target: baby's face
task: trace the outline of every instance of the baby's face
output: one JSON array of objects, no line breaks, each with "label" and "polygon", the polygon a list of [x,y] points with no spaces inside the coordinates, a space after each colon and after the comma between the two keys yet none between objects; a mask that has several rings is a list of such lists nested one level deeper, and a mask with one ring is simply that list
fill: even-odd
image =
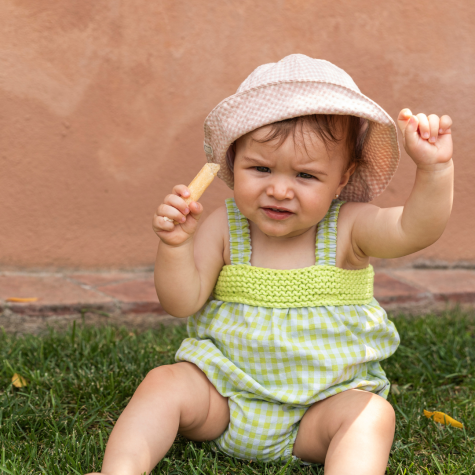
[{"label": "baby's face", "polygon": [[304,128],[303,140],[297,132],[295,144],[291,134],[281,146],[277,148],[277,140],[266,143],[260,143],[253,139],[262,140],[269,134],[269,125],[242,137],[237,141],[234,168],[234,194],[236,203],[244,216],[256,224],[262,232],[269,236],[278,237],[293,237],[303,233],[323,219],[335,197],[346,184],[353,170],[347,170],[347,150],[343,140],[337,144],[332,144],[328,151],[320,138]]}]

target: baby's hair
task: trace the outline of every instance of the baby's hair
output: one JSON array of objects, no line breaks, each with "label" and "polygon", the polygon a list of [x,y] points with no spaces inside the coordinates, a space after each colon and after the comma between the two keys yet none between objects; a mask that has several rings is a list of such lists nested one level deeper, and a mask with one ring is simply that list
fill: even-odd
[{"label": "baby's hair", "polygon": [[[297,133],[303,138],[303,127],[306,126],[321,138],[326,148],[329,149],[332,144],[336,144],[345,139],[346,146],[348,153],[348,159],[347,169],[354,163],[357,169],[361,168],[365,165],[362,152],[363,148],[364,140],[368,126],[368,120],[349,115],[337,115],[315,114],[314,115],[302,116],[284,120],[270,124],[270,129],[267,135],[262,139],[252,139],[259,143],[267,143],[278,139],[276,148],[280,147],[290,134],[295,142]],[[226,164],[232,172],[234,167],[235,147],[235,143],[233,143],[228,151],[226,158]],[[302,140],[303,144],[305,148],[305,141]]]}]

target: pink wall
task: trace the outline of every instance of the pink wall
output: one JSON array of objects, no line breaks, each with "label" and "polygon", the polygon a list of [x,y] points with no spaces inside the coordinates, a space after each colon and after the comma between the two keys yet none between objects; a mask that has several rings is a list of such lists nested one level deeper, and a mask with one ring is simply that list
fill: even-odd
[{"label": "pink wall", "polygon": [[[350,73],[362,91],[385,108],[394,119],[401,108],[410,107],[415,112],[450,114],[454,121],[456,188],[453,214],[444,236],[433,246],[410,257],[394,261],[390,265],[445,262],[475,264],[474,132],[475,82],[475,2],[468,0],[457,2],[410,1],[386,2],[365,1],[241,0],[226,1],[140,0],[5,0],[0,3],[0,204],[0,264],[2,269],[106,268],[147,267],[153,265],[157,239],[150,228],[153,211],[175,183],[189,181],[205,160],[202,148],[202,124],[209,111],[222,99],[234,92],[242,80],[258,65],[296,52],[330,60]],[[388,206],[403,204],[411,189],[415,167],[404,153],[398,173],[377,204]],[[232,193],[217,179],[201,201],[209,212]]]}]

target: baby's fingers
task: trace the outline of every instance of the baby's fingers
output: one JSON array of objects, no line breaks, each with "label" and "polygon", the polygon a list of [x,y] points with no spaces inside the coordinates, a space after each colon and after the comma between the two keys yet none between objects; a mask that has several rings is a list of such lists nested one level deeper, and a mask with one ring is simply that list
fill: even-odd
[{"label": "baby's fingers", "polygon": [[196,218],[194,219],[199,220],[203,211],[203,205],[202,207],[201,203],[192,201],[192,202],[189,203],[190,212],[193,218]]},{"label": "baby's fingers", "polygon": [[442,134],[451,133],[450,129],[452,125],[452,121],[451,117],[447,115],[444,115],[440,118],[439,129],[438,133],[442,135]]},{"label": "baby's fingers", "polygon": [[437,141],[438,134],[439,128],[440,120],[438,116],[434,114],[430,114],[428,118],[429,123],[430,135],[428,141],[433,144]]},{"label": "baby's fingers", "polygon": [[166,218],[165,221],[169,220],[173,222],[174,221],[180,223],[184,223],[186,220],[186,216],[189,212],[189,210],[185,213],[181,213],[180,210],[175,207],[168,204],[163,204],[159,206],[156,215]]},{"label": "baby's fingers", "polygon": [[188,206],[184,199],[182,197],[175,194],[171,194],[166,196],[164,200],[164,204],[169,206],[175,208],[181,213],[181,215],[185,216],[190,213],[188,212],[190,211]]},{"label": "baby's fingers", "polygon": [[426,115],[422,113],[418,113],[417,116],[419,123],[419,130],[420,136],[424,139],[429,139],[430,135],[430,126],[429,121]]},{"label": "baby's fingers", "polygon": [[407,126],[409,120],[412,116],[412,113],[410,109],[406,108],[400,111],[397,121],[399,129],[404,133]]},{"label": "baby's fingers", "polygon": [[189,190],[185,185],[181,184],[174,186],[173,190],[171,191],[175,194],[182,197],[184,199],[185,199],[191,196],[189,195],[191,194]]},{"label": "baby's fingers", "polygon": [[163,231],[172,231],[175,227],[173,220],[170,219],[166,217],[155,214],[153,220],[152,226],[154,231],[157,233]]},{"label": "baby's fingers", "polygon": [[196,230],[198,222],[202,214],[203,210],[203,206],[199,203],[193,201],[189,203],[190,212],[185,221],[180,223],[182,228],[184,232],[190,235],[194,233]]}]

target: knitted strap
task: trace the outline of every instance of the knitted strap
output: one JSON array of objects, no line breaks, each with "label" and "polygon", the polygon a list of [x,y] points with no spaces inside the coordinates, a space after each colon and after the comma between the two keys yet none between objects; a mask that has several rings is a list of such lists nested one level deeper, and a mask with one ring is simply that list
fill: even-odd
[{"label": "knitted strap", "polygon": [[251,251],[251,246],[249,224],[247,218],[245,218],[236,206],[234,199],[226,199],[230,240],[230,257],[232,265],[250,265]]},{"label": "knitted strap", "polygon": [[318,223],[316,238],[316,245],[315,249],[316,265],[328,265],[335,266],[336,264],[337,227],[337,222],[340,208],[344,201],[337,200],[333,200],[329,210],[323,220]]}]

